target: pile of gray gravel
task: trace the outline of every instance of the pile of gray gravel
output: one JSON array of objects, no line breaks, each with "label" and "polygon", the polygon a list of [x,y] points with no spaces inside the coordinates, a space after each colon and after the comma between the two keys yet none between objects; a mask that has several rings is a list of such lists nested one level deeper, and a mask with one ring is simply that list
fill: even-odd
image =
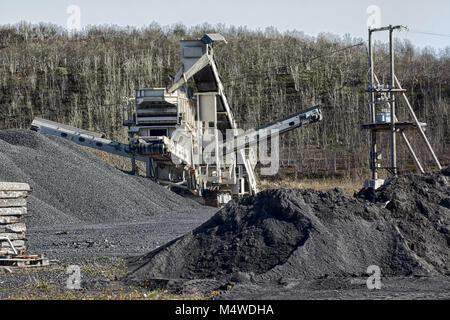
[{"label": "pile of gray gravel", "polygon": [[376,190],[370,189],[363,189],[355,196],[382,205],[390,211],[393,221],[406,241],[408,246],[415,254],[432,268],[443,274],[450,274],[450,166],[439,171],[425,174],[408,174],[393,179],[387,184]]},{"label": "pile of gray gravel", "polygon": [[[310,190],[264,190],[255,196],[231,202],[208,221],[193,231],[147,254],[130,260],[131,271],[127,278],[131,281],[141,283],[151,283],[152,279],[229,279],[264,281],[280,281],[280,279],[311,279],[324,277],[361,276],[366,274],[368,266],[375,265],[380,267],[384,276],[439,273],[445,270],[435,267],[417,255],[391,216],[391,212],[382,205],[373,203],[347,195],[340,188],[325,192]],[[448,249],[447,244],[434,243],[440,247],[439,252]],[[417,237],[427,237],[427,230],[421,229]],[[446,259],[442,255],[433,259]],[[435,250],[429,254],[440,254]],[[405,219],[404,224],[412,223]]]},{"label": "pile of gray gravel", "polygon": [[142,177],[130,175],[119,170],[106,163],[89,152],[68,141],[55,137],[43,135],[27,130],[14,129],[0,131],[0,181],[13,182],[26,182],[35,190],[28,198],[30,218],[26,223],[31,227],[73,224],[103,223],[121,221],[131,222],[136,221],[142,221],[157,215],[168,215],[172,217],[196,211],[201,206],[193,201],[184,198],[160,186],[148,179]]}]

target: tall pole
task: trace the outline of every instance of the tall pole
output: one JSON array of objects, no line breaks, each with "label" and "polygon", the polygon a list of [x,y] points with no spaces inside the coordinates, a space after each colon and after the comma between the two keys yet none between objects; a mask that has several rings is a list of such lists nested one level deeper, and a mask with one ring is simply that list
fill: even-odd
[{"label": "tall pole", "polygon": [[[396,106],[395,97],[395,92],[390,90],[390,94],[389,94],[391,102],[390,114],[391,126],[391,166],[394,177],[397,175],[397,167],[396,162],[397,164],[396,149],[396,137],[395,114],[395,104]],[[394,29],[392,25],[390,25],[389,28],[390,57],[390,89],[393,90],[395,87],[395,80],[394,59],[394,37],[393,35]]]},{"label": "tall pole", "polygon": [[[370,159],[372,174],[372,179],[375,180],[378,178],[377,169],[377,149],[376,134],[376,130],[371,130],[370,132],[371,146],[371,150]],[[369,86],[371,90],[374,86],[374,67],[373,50],[373,46],[372,31],[369,27],[368,34],[369,40],[368,44],[369,62]],[[376,123],[375,97],[375,93],[372,89],[370,96],[370,104],[369,102],[370,110],[370,119],[371,123]]]}]

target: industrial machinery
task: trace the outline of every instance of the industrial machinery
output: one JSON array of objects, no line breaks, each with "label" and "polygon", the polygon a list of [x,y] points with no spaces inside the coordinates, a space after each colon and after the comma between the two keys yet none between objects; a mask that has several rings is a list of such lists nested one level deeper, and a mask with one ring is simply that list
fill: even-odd
[{"label": "industrial machinery", "polygon": [[[146,176],[163,185],[184,189],[204,198],[206,203],[220,206],[234,197],[258,193],[255,171],[259,150],[262,143],[277,139],[280,134],[322,119],[320,105],[299,112],[255,130],[244,131],[237,128],[233,114],[225,95],[223,86],[214,57],[213,47],[216,42],[227,42],[221,34],[206,34],[199,40],[182,40],[180,44],[181,67],[172,80],[172,84],[167,88],[145,88],[137,90],[135,98],[126,100],[123,105],[123,124],[128,127],[129,143],[125,144],[108,140],[101,134],[79,129],[47,120],[35,118],[32,124],[32,129],[45,134],[55,135],[72,141],[78,144],[130,158],[133,172],[137,170],[136,161],[143,161],[146,165]],[[278,145],[271,144],[271,154],[276,154]]]}]

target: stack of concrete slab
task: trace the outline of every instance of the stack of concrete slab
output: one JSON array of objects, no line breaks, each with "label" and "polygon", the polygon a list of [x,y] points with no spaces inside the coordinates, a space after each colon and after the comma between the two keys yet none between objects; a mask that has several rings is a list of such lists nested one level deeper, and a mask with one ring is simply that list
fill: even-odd
[{"label": "stack of concrete slab", "polygon": [[27,203],[26,198],[32,190],[28,184],[24,183],[0,182],[0,255],[20,255],[24,254],[27,248],[25,235],[26,227],[24,220],[27,216]]}]

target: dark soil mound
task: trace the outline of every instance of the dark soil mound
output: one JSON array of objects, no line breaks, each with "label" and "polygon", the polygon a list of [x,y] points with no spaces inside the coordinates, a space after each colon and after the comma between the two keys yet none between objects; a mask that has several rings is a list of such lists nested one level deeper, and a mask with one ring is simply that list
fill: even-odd
[{"label": "dark soil mound", "polygon": [[323,192],[311,190],[264,190],[255,196],[231,202],[208,221],[192,232],[171,242],[147,255],[130,260],[131,272],[127,278],[132,281],[141,282],[159,278],[181,279],[217,278],[232,278],[243,274],[256,280],[278,280],[282,278],[308,279],[327,276],[356,275],[364,275],[369,265],[379,265],[384,275],[406,275],[416,272],[423,273],[427,268],[406,245],[403,238],[391,220],[389,211],[366,201],[347,195],[340,189]]},{"label": "dark soil mound", "polygon": [[393,179],[387,184],[374,191],[373,189],[363,189],[355,196],[377,203],[381,203],[390,211],[394,222],[405,239],[408,247],[422,259],[439,272],[445,274],[450,274],[450,168],[446,168],[440,171],[423,175],[415,174],[404,175]]},{"label": "dark soil mound", "polygon": [[0,181],[12,181],[29,183],[35,191],[28,197],[31,216],[28,221],[30,227],[44,227],[50,225],[82,223],[100,223],[118,221],[142,221],[159,214],[175,216],[179,214],[197,210],[200,206],[193,201],[183,198],[145,178],[129,175],[109,165],[89,152],[68,141],[56,137],[43,135],[27,130],[2,130],[0,134]]}]

